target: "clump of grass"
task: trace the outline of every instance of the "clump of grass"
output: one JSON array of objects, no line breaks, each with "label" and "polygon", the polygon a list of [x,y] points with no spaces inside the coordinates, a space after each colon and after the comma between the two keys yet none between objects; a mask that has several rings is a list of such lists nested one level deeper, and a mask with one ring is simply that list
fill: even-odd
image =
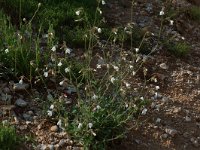
[{"label": "clump of grass", "polygon": [[166,46],[169,51],[170,52],[174,54],[175,56],[180,57],[186,56],[189,52],[190,48],[190,46],[185,42],[178,42],[172,43],[174,42],[170,42],[166,44]]},{"label": "clump of grass", "polygon": [[188,11],[191,18],[197,21],[200,21],[200,7],[198,6],[192,6]]},{"label": "clump of grass", "polygon": [[0,127],[0,145],[1,145],[0,149],[3,150],[12,150],[17,148],[19,144],[19,140],[20,141],[18,136],[17,136],[15,128],[7,124],[2,124],[1,122]]}]

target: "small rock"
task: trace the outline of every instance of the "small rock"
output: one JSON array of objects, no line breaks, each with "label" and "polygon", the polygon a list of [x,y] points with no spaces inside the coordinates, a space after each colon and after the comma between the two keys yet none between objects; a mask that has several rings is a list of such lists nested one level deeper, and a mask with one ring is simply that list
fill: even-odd
[{"label": "small rock", "polygon": [[165,70],[168,69],[168,65],[167,67],[166,63],[162,63],[158,66],[161,66],[159,67]]},{"label": "small rock", "polygon": [[174,107],[173,113],[178,113],[182,110],[181,107],[176,107],[175,109]]},{"label": "small rock", "polygon": [[169,98],[167,97],[162,97],[162,101],[165,102],[169,101]]},{"label": "small rock", "polygon": [[161,140],[163,137],[165,140],[168,136],[168,134],[164,133],[166,134],[162,134],[161,136]]},{"label": "small rock", "polygon": [[24,83],[20,84],[22,83],[15,83],[13,86],[13,90],[18,91],[24,91],[28,89],[29,88],[29,84]]},{"label": "small rock", "polygon": [[159,119],[158,117],[156,120],[156,123],[160,123],[161,121],[160,117]]},{"label": "small rock", "polygon": [[32,120],[31,115],[25,113],[24,112],[23,117],[26,121],[31,121]]},{"label": "small rock", "polygon": [[152,102],[151,107],[153,110],[155,108],[156,104],[155,102]]},{"label": "small rock", "polygon": [[186,131],[183,135],[183,137],[187,138],[188,136],[189,138],[189,133],[187,132]]},{"label": "small rock", "polygon": [[49,129],[53,132],[57,132],[59,128],[57,127],[59,126],[55,125],[53,126]]},{"label": "small rock", "polygon": [[48,146],[50,150],[54,150],[54,145],[51,144],[49,145]]},{"label": "small rock", "polygon": [[20,107],[26,107],[28,103],[22,99],[20,98],[16,100],[15,104]]},{"label": "small rock", "polygon": [[177,130],[169,128],[167,128],[166,127],[165,132],[173,137],[178,133]]},{"label": "small rock", "polygon": [[48,147],[44,144],[41,144],[40,150],[46,150],[47,148]]},{"label": "small rock", "polygon": [[58,144],[60,146],[58,147],[63,147],[66,143],[67,142],[63,139],[61,139]]},{"label": "small rock", "polygon": [[186,122],[190,122],[191,120],[192,119],[188,116],[186,116],[185,119]]},{"label": "small rock", "polygon": [[32,112],[31,110],[26,113],[32,116],[34,114],[33,111]]}]

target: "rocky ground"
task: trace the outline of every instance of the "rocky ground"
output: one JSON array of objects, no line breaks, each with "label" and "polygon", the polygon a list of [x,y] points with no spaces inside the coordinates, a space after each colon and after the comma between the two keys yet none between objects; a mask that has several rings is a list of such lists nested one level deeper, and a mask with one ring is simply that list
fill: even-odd
[{"label": "rocky ground", "polygon": [[[154,70],[154,74],[158,74],[159,83],[147,83],[146,90],[150,92],[147,97],[151,100],[151,104],[143,110],[143,114],[139,119],[137,125],[135,122],[129,124],[134,124],[135,128],[128,134],[126,139],[111,149],[141,150],[145,149],[154,150],[164,149],[169,150],[173,149],[180,150],[195,150],[200,149],[200,38],[200,24],[190,20],[184,13],[174,20],[174,26],[167,25],[164,31],[172,32],[185,39],[191,45],[191,52],[183,58],[177,58],[165,50],[161,46],[155,54],[150,57],[154,65],[148,66],[148,70]],[[43,102],[42,96],[51,99],[51,95],[44,95],[37,89],[28,90],[30,85],[24,83],[20,84],[11,81],[8,83],[2,80],[0,83],[0,120],[5,120],[11,117],[12,123],[16,125],[19,134],[27,135],[28,141],[22,145],[21,149],[71,149],[78,150],[82,148],[77,143],[71,140],[69,135],[58,127],[57,122],[50,121],[42,116],[43,110],[39,102]],[[104,10],[105,16],[111,26],[124,25],[132,21],[140,27],[153,33],[159,31],[160,25],[157,18],[160,11],[164,5],[158,0],[137,0],[136,4],[132,9],[130,0],[118,1],[114,0],[110,0],[106,5]],[[174,0],[173,5],[176,9],[189,7],[192,5],[198,5],[197,1],[188,2],[183,0]],[[73,92],[75,92],[73,88],[69,88],[65,91],[73,100]],[[48,89],[49,93],[58,94],[52,89]],[[143,83],[142,79],[138,78],[138,84]],[[29,137],[35,137],[36,141],[33,140]],[[155,87],[159,84],[159,88]]]}]

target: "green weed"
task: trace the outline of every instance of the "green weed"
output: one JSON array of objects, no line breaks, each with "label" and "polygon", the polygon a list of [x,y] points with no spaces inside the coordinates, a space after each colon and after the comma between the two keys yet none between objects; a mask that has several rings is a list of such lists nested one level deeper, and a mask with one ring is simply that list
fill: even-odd
[{"label": "green weed", "polygon": [[20,141],[18,136],[17,136],[15,128],[7,124],[4,124],[4,126],[1,122],[0,127],[0,146],[1,144],[0,150],[11,150],[16,149],[19,143],[19,141]]}]

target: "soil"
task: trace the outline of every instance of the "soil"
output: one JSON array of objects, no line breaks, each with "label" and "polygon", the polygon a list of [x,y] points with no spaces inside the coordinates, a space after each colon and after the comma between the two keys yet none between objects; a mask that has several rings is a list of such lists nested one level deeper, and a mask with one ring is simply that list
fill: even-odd
[{"label": "soil", "polygon": [[[147,64],[145,67],[149,70],[154,70],[154,72],[149,74],[151,76],[156,75],[159,82],[155,83],[149,82],[146,86],[145,90],[149,93],[147,96],[151,103],[146,107],[147,111],[136,120],[130,122],[130,126],[135,126],[127,135],[126,139],[119,143],[115,143],[110,149],[115,150],[158,150],[162,149],[167,150],[200,150],[200,23],[191,19],[187,13],[181,13],[175,18],[173,18],[174,22],[173,26],[166,22],[164,22],[165,27],[163,33],[171,32],[175,33],[180,37],[185,39],[185,40],[191,47],[190,53],[183,57],[177,58],[173,54],[169,53],[165,47],[159,47],[157,51],[151,56],[152,63]],[[133,23],[144,30],[153,33],[158,34],[160,26],[160,19],[159,12],[164,6],[167,10],[170,7],[182,10],[193,6],[194,5],[199,5],[198,1],[172,0],[172,5],[168,6],[167,2],[163,4],[160,0],[138,0],[134,1],[134,6],[131,6],[132,0],[109,0],[106,4],[103,10],[104,15],[108,23],[111,27],[116,28],[119,26],[125,26],[129,23]],[[82,149],[77,145],[73,144],[68,134],[64,132],[61,134],[51,131],[52,127],[57,123],[53,121],[51,122],[41,116],[43,108],[38,104],[38,100],[28,102],[29,107],[19,109],[12,105],[8,108],[2,103],[0,103],[2,110],[6,109],[7,113],[4,117],[0,116],[0,120],[4,120],[9,117],[11,108],[12,110],[13,108],[16,115],[21,116],[25,113],[33,116],[33,122],[15,119],[14,124],[18,124],[17,129],[20,134],[26,134],[37,138],[37,143],[33,143],[31,139],[23,145],[22,149],[41,149],[42,144],[53,143],[52,141],[56,141],[55,145],[64,139],[67,146],[62,149]],[[0,81],[0,92],[7,87],[11,88],[12,83],[5,83],[4,81]],[[14,96],[29,99],[33,99],[38,96],[36,95],[30,98],[23,93],[25,92],[11,95]],[[40,95],[37,97],[46,97],[41,93],[35,92],[33,88],[32,93]],[[143,83],[143,79],[138,75],[137,83]],[[156,89],[159,84],[160,89]],[[82,53],[80,49],[80,54],[76,55],[81,55]],[[74,96],[72,95],[71,99],[73,100]],[[37,144],[41,144],[39,148]]]}]

